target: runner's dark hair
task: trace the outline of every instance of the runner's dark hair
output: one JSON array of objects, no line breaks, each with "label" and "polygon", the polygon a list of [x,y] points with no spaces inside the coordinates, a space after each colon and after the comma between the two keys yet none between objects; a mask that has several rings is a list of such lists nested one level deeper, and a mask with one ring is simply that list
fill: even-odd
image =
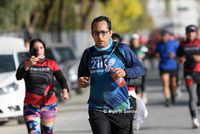
[{"label": "runner's dark hair", "polygon": [[45,50],[46,47],[44,41],[40,40],[42,39],[36,38],[32,40],[31,39],[30,46],[30,52],[35,42],[41,42],[43,45]]},{"label": "runner's dark hair", "polygon": [[100,16],[96,18],[95,18],[91,24],[91,30],[93,30],[93,27],[94,23],[102,21],[106,21],[108,25],[108,29],[111,30],[111,21],[109,20],[110,19],[104,16]]}]

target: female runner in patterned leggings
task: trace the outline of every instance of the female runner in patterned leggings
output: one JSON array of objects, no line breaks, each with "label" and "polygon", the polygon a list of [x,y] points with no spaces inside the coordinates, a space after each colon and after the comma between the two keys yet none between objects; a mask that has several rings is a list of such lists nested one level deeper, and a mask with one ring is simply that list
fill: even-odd
[{"label": "female runner in patterned leggings", "polygon": [[[67,82],[60,69],[58,65],[55,61],[48,59],[46,59],[44,54],[45,52],[45,44],[42,40],[38,39],[33,39],[30,43],[30,53],[31,55],[29,59],[22,62],[19,66],[16,75],[17,80],[22,80],[20,79],[24,78],[26,87],[26,90],[24,102],[24,118],[27,126],[28,132],[28,134],[39,134],[41,128],[41,134],[52,134],[53,124],[54,123],[57,112],[57,105],[56,100],[55,91],[53,87],[54,75],[62,87],[62,94],[64,99],[69,99]],[[35,53],[34,53],[33,49],[36,49]]]}]

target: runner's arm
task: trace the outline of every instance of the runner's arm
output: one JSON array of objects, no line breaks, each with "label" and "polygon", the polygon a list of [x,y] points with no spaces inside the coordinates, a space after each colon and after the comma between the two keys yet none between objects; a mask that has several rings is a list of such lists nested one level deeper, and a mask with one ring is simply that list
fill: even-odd
[{"label": "runner's arm", "polygon": [[79,64],[78,71],[78,78],[81,77],[85,76],[87,77],[91,76],[90,75],[87,65],[86,60],[87,52],[87,48],[83,53]]},{"label": "runner's arm", "polygon": [[19,80],[20,80],[25,77],[25,76],[27,72],[25,69],[25,62],[23,61],[19,66],[16,72],[16,79]]},{"label": "runner's arm", "polygon": [[125,55],[127,65],[126,70],[126,78],[135,78],[141,76],[143,76],[145,74],[145,70],[142,64],[138,58],[137,58],[133,52],[129,47],[130,46],[124,45],[123,47]]},{"label": "runner's arm", "polygon": [[59,83],[62,89],[67,89],[69,93],[69,89],[65,78],[61,70],[59,70],[54,73],[54,74],[56,78],[56,79]]}]

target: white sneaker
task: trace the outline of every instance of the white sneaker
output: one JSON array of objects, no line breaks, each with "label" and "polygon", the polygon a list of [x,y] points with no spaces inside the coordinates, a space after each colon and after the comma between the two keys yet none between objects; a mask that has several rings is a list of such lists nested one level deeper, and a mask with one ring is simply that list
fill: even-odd
[{"label": "white sneaker", "polygon": [[199,127],[199,123],[197,118],[194,118],[192,122],[193,126],[193,128],[198,128]]},{"label": "white sneaker", "polygon": [[181,97],[182,95],[182,93],[180,87],[177,87],[176,91],[177,90],[176,96],[178,97]]}]

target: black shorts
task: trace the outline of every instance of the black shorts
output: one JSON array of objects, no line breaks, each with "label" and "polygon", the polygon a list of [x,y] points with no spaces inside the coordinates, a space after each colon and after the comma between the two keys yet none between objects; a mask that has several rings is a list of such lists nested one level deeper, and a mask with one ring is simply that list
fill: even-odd
[{"label": "black shorts", "polygon": [[178,74],[178,70],[177,69],[171,70],[164,70],[160,69],[160,76],[161,76],[166,73],[170,74],[170,77],[176,77]]},{"label": "black shorts", "polygon": [[89,111],[89,120],[93,134],[111,134],[109,133],[116,134],[129,134],[130,128],[130,119],[133,115],[134,114],[130,112],[124,113],[125,112],[119,113],[105,113],[93,110],[91,111]]}]

